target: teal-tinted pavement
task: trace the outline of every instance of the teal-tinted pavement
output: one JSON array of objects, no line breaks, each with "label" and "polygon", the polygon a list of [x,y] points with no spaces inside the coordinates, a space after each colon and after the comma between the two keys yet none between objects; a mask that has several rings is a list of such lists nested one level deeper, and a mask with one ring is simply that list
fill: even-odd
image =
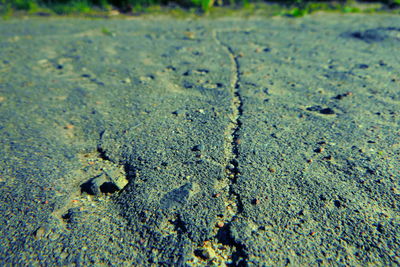
[{"label": "teal-tinted pavement", "polygon": [[399,263],[400,139],[400,17],[387,15],[361,15],[318,14],[298,19],[280,18],[176,20],[172,19],[92,20],[73,18],[59,18],[12,20],[0,22],[0,235],[0,263],[5,264],[79,265],[225,265],[274,266],[293,265],[395,265]]}]

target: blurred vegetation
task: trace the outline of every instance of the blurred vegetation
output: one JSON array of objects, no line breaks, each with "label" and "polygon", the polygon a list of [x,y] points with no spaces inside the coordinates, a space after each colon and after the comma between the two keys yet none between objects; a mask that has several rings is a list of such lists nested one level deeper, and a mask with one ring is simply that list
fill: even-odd
[{"label": "blurred vegetation", "polygon": [[[9,14],[17,10],[23,10],[29,13],[45,13],[47,12],[59,14],[84,13],[91,13],[95,11],[109,11],[116,9],[121,13],[140,12],[158,10],[158,7],[176,7],[191,11],[199,11],[206,13],[212,9],[222,7],[240,7],[244,9],[253,9],[263,0],[0,0],[0,12],[4,14]],[[323,1],[323,0],[276,0],[272,3],[268,2],[272,7],[278,5],[281,9],[281,13],[296,17],[305,15],[320,10],[334,10],[347,13],[352,12],[372,12],[377,11],[373,8],[367,10],[358,8],[354,0]],[[400,7],[400,0],[378,0],[374,3],[382,3],[385,9],[392,9]],[[371,2],[368,0],[361,2],[366,3]]]}]

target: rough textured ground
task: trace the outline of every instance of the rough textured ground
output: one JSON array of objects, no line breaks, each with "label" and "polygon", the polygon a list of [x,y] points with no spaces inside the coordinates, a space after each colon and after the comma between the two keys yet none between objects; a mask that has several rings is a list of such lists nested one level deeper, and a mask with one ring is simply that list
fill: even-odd
[{"label": "rough textured ground", "polygon": [[0,264],[83,265],[243,265],[257,266],[312,265],[397,265],[400,261],[400,163],[400,17],[385,15],[337,15],[320,14],[302,18],[194,20],[154,19],[139,20],[33,19],[0,21]]}]

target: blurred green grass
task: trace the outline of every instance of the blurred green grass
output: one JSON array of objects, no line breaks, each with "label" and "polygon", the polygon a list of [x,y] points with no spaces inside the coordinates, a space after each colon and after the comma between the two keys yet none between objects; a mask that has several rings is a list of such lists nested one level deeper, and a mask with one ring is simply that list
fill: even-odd
[{"label": "blurred green grass", "polygon": [[[23,10],[29,13],[49,12],[59,14],[69,14],[74,13],[83,14],[87,14],[91,13],[95,10],[102,11],[109,11],[113,9],[117,9],[121,12],[145,12],[149,10],[155,10],[154,6],[162,6],[177,7],[189,10],[197,10],[206,13],[211,9],[218,7],[240,7],[246,9],[254,9],[255,4],[260,3],[262,0],[0,0],[0,13],[9,14],[17,10]],[[354,0],[325,1],[321,0],[276,0],[270,5],[280,5],[283,9],[285,14],[296,17],[303,16],[318,10],[335,10],[347,13],[365,11],[358,8]],[[400,7],[400,0],[379,0],[375,3],[382,3],[388,9]],[[371,2],[368,0],[361,2],[366,3]],[[371,8],[370,12],[375,11]]]}]

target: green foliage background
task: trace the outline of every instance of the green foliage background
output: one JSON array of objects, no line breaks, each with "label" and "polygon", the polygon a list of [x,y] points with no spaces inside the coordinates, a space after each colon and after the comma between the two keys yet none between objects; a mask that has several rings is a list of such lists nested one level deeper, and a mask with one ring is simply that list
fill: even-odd
[{"label": "green foliage background", "polygon": [[[165,6],[168,5],[174,5],[185,8],[196,8],[203,11],[207,11],[214,6],[247,6],[251,3],[259,2],[263,0],[0,0],[0,10],[25,10],[33,13],[41,10],[44,8],[51,10],[58,14],[79,13],[90,13],[95,8],[108,10],[114,7],[124,12],[133,11],[143,11],[147,7],[157,5]],[[317,9],[324,9],[323,7],[327,7],[329,3],[338,4],[344,7],[342,11],[347,12],[357,12],[353,9],[349,9],[346,4],[355,0],[341,0],[335,1],[313,0],[271,0],[275,3],[291,7],[291,15],[296,16],[301,16],[316,7],[322,7]],[[376,0],[376,2],[381,2],[391,8],[400,6],[400,0]],[[364,0],[364,2],[371,2],[368,0]]]}]

